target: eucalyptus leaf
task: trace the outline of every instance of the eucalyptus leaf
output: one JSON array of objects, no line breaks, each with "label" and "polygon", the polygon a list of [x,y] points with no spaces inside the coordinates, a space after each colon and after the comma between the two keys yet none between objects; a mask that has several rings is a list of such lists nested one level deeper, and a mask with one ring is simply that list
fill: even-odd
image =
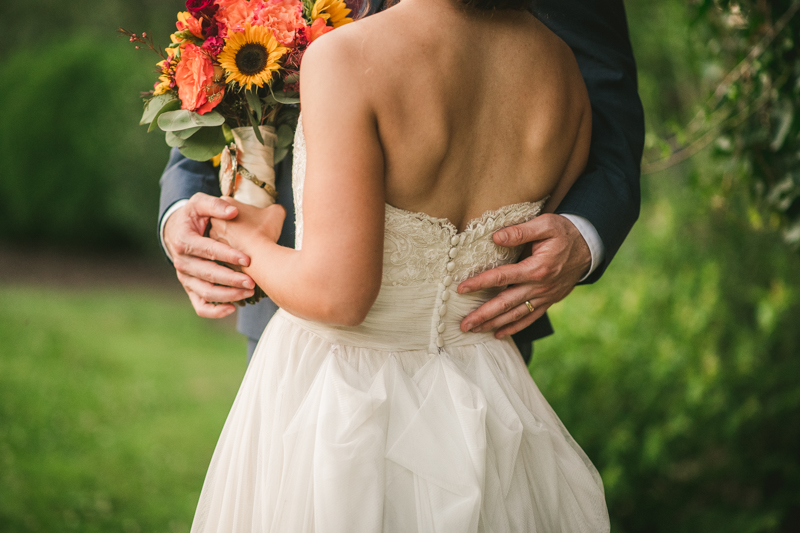
[{"label": "eucalyptus leaf", "polygon": [[207,161],[218,155],[226,145],[224,136],[220,127],[204,127],[188,139],[184,140],[184,145],[179,147],[180,152],[187,158],[199,161]]},{"label": "eucalyptus leaf", "polygon": [[158,127],[164,131],[178,131],[196,127],[210,127],[221,126],[225,120],[223,116],[214,111],[201,115],[195,112],[189,111],[181,108],[180,110],[172,111],[161,114],[158,119]]},{"label": "eucalyptus leaf", "polygon": [[158,119],[162,114],[180,109],[181,103],[179,99],[175,99],[169,103],[164,106],[156,115],[156,116],[152,121],[149,126],[147,132],[150,133],[158,128]]},{"label": "eucalyptus leaf", "polygon": [[174,134],[181,139],[185,140],[189,138],[196,133],[202,128],[198,126],[199,127],[190,128],[173,132],[167,132]]},{"label": "eucalyptus leaf", "polygon": [[287,76],[284,81],[285,84],[293,84],[298,82],[299,80],[299,73],[295,72]]},{"label": "eucalyptus leaf", "polygon": [[181,101],[176,99],[169,103],[163,107],[161,109],[153,120],[147,128],[147,134],[158,129],[158,118],[165,113],[169,113],[171,111],[175,111],[181,108]]},{"label": "eucalyptus leaf", "polygon": [[262,145],[265,145],[265,142],[259,128],[259,124],[255,121],[255,119],[251,113],[248,113],[248,117],[249,117],[256,136],[259,141]]},{"label": "eucalyptus leaf", "polygon": [[276,133],[277,137],[277,147],[282,148],[286,148],[292,145],[294,134],[293,130],[288,124],[283,124],[278,128]]},{"label": "eucalyptus leaf", "polygon": [[283,147],[279,146],[274,150],[274,164],[276,165],[284,159],[288,155],[289,151],[289,147],[287,146]]},{"label": "eucalyptus leaf", "polygon": [[155,96],[149,99],[145,104],[143,114],[139,124],[142,125],[149,124],[156,119],[160,112],[170,103],[177,102],[179,108],[180,103],[177,97],[172,93],[168,93]]},{"label": "eucalyptus leaf", "polygon": [[185,140],[180,137],[174,132],[166,132],[165,137],[166,142],[168,146],[173,147],[180,147],[185,144]]},{"label": "eucalyptus leaf", "polygon": [[256,116],[256,120],[260,125],[262,117],[262,103],[256,92],[251,89],[245,91],[246,100],[252,112],[255,112]]},{"label": "eucalyptus leaf", "polygon": [[[279,91],[277,93],[273,92],[272,96],[278,103],[285,104],[296,104],[300,103],[299,97],[290,96],[286,96],[286,93]],[[298,93],[296,93],[290,93],[294,95]]]}]

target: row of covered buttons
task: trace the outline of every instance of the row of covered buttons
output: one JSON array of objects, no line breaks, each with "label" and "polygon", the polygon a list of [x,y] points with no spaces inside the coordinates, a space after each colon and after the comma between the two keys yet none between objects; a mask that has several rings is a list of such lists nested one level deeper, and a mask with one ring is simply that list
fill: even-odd
[{"label": "row of covered buttons", "polygon": [[436,345],[441,349],[444,345],[444,339],[443,334],[445,330],[445,325],[443,321],[448,309],[447,303],[451,296],[450,287],[454,281],[452,274],[455,268],[455,261],[459,251],[458,247],[465,241],[466,234],[452,236],[450,240],[451,247],[448,253],[450,259],[446,266],[446,274],[439,286],[439,290],[441,294],[441,305],[438,310],[438,315]]}]

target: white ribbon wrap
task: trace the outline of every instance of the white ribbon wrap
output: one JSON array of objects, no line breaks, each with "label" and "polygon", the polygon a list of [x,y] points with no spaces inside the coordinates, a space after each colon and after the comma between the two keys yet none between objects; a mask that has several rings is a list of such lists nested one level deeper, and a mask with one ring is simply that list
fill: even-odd
[{"label": "white ribbon wrap", "polygon": [[[237,165],[245,168],[259,180],[267,184],[274,192],[275,188],[274,153],[277,142],[277,136],[273,127],[269,126],[260,126],[259,130],[264,140],[264,145],[259,141],[252,127],[240,127],[232,129],[237,151]],[[261,208],[274,204],[276,200],[268,192],[251,181],[243,177],[237,180],[233,197],[238,201]],[[221,173],[226,170],[226,165],[221,165]],[[224,178],[221,174],[220,181],[224,183]]]}]

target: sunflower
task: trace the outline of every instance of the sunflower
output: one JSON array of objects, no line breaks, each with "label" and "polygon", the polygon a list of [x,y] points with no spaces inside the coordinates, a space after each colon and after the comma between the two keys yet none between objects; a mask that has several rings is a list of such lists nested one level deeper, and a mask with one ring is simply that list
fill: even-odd
[{"label": "sunflower", "polygon": [[224,47],[218,58],[219,63],[227,72],[226,82],[235,81],[249,89],[254,85],[261,87],[270,82],[273,72],[281,68],[279,60],[289,49],[280,45],[271,32],[261,25],[252,27],[248,24],[243,32],[229,34]]},{"label": "sunflower", "polygon": [[353,22],[352,18],[346,16],[352,11],[346,7],[344,0],[316,0],[312,9],[311,16],[312,21],[322,17],[326,22],[330,22],[334,28]]}]

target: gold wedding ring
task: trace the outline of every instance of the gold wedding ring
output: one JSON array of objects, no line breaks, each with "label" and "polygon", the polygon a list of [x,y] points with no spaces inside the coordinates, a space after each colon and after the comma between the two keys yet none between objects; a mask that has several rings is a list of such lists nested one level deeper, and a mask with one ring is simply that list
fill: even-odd
[{"label": "gold wedding ring", "polygon": [[531,301],[525,301],[525,305],[526,305],[530,313],[532,313],[535,311],[535,307],[529,302]]}]

